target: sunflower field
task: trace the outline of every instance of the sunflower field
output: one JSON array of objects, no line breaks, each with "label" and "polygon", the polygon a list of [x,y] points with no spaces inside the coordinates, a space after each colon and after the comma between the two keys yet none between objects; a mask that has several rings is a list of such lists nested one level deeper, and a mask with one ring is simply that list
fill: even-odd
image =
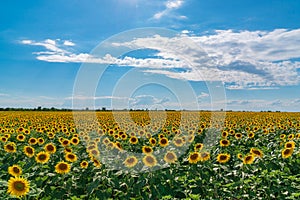
[{"label": "sunflower field", "polygon": [[99,111],[95,112],[89,111],[52,111],[6,111],[0,113],[0,199],[69,199],[73,200],[82,199],[300,199],[300,113],[266,112],[229,112],[155,111]]}]

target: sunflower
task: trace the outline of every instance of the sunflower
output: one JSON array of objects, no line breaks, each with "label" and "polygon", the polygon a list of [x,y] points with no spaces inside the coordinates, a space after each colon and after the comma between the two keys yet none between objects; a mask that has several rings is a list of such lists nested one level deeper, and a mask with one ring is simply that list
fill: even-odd
[{"label": "sunflower", "polygon": [[294,138],[294,134],[289,134],[288,136],[288,140],[293,140]]},{"label": "sunflower", "polygon": [[297,133],[295,137],[296,139],[300,139],[300,133]]},{"label": "sunflower", "polygon": [[142,158],[144,159],[142,159],[144,164],[149,167],[152,167],[156,165],[157,163],[157,162],[156,158],[152,155],[146,155],[146,156]]},{"label": "sunflower", "polygon": [[143,146],[142,148],[142,152],[145,154],[151,154],[153,151],[152,147],[148,146]]},{"label": "sunflower", "polygon": [[13,166],[8,167],[8,173],[11,175],[17,177],[15,176],[20,176],[22,174],[22,170],[20,166],[16,165],[13,165]]},{"label": "sunflower", "polygon": [[35,158],[36,162],[43,164],[47,163],[48,162],[50,158],[50,154],[47,152],[41,151],[43,152],[39,152],[36,156]]},{"label": "sunflower", "polygon": [[188,162],[189,160],[189,163],[195,164],[199,161],[200,161],[201,156],[199,152],[191,152],[189,155]]},{"label": "sunflower", "polygon": [[226,139],[222,139],[221,141],[220,139],[220,144],[222,147],[226,147],[230,145],[230,141]]},{"label": "sunflower", "polygon": [[65,158],[67,161],[71,162],[75,162],[77,160],[77,156],[73,153],[66,153]]},{"label": "sunflower", "polygon": [[152,146],[155,146],[156,144],[156,139],[155,138],[151,138],[150,137],[149,142]]},{"label": "sunflower", "polygon": [[254,162],[255,156],[256,155],[250,154],[248,155],[246,155],[243,160],[243,164],[252,164]]},{"label": "sunflower", "polygon": [[124,162],[123,162],[125,166],[129,168],[133,167],[138,163],[138,159],[134,156],[129,156],[131,157],[127,157]]},{"label": "sunflower", "polygon": [[24,146],[23,150],[26,156],[29,157],[33,157],[35,152],[35,149],[33,147],[29,146]]},{"label": "sunflower", "polygon": [[170,163],[175,163],[177,160],[177,156],[176,155],[173,151],[169,151],[165,154],[164,158],[165,162]]},{"label": "sunflower", "polygon": [[61,145],[65,147],[69,146],[70,145],[70,141],[68,139],[64,139],[61,141]]},{"label": "sunflower", "polygon": [[62,161],[62,162],[57,163],[55,167],[55,172],[59,173],[60,174],[66,174],[70,171],[71,167],[70,164],[67,163]]},{"label": "sunflower", "polygon": [[22,134],[18,134],[17,136],[17,140],[23,142],[25,140],[25,136]]},{"label": "sunflower", "polygon": [[70,140],[73,145],[78,145],[80,141],[78,137],[72,137],[74,138],[70,138],[72,139]]},{"label": "sunflower", "polygon": [[201,143],[196,143],[194,146],[194,151],[201,151],[204,145]]},{"label": "sunflower", "polygon": [[93,149],[89,151],[90,155],[95,156],[96,157],[100,155],[100,154],[99,150],[95,149]]},{"label": "sunflower", "polygon": [[115,142],[114,144],[115,148],[119,150],[123,150],[122,146],[120,142]]},{"label": "sunflower", "polygon": [[29,191],[30,187],[29,183],[26,179],[19,177],[11,177],[8,182],[8,188],[7,192],[11,195],[13,196],[20,197],[25,196]]},{"label": "sunflower", "polygon": [[224,153],[220,153],[222,154],[218,154],[217,159],[218,162],[221,163],[225,163],[229,161],[230,159],[230,154]]},{"label": "sunflower", "polygon": [[240,133],[236,133],[235,136],[236,139],[241,139],[242,138],[242,134]]},{"label": "sunflower", "polygon": [[3,135],[1,138],[1,141],[5,143],[6,142],[9,140],[5,137]]},{"label": "sunflower", "polygon": [[163,137],[161,139],[160,137],[159,143],[161,147],[166,147],[168,144],[169,143],[167,138]]},{"label": "sunflower", "polygon": [[223,138],[227,138],[229,134],[228,133],[227,131],[222,131],[222,136]]},{"label": "sunflower", "polygon": [[293,154],[293,150],[295,149],[290,148],[286,148],[282,150],[281,154],[284,159],[287,158],[288,158]]},{"label": "sunflower", "polygon": [[203,161],[201,162],[206,161],[210,159],[210,153],[208,152],[200,152],[200,161]]},{"label": "sunflower", "polygon": [[100,161],[95,158],[92,158],[92,160],[94,164],[94,165],[96,168],[100,168],[101,166],[101,165]]},{"label": "sunflower", "polygon": [[125,133],[121,135],[122,140],[126,140],[128,136],[127,137],[127,133],[126,135]]},{"label": "sunflower", "polygon": [[68,147],[65,147],[64,149],[64,153],[71,153],[72,151],[72,149]]},{"label": "sunflower", "polygon": [[248,138],[254,138],[255,134],[253,132],[249,132],[251,133],[248,133]]},{"label": "sunflower", "polygon": [[38,140],[35,138],[30,138],[28,141],[28,142],[30,145],[34,145],[38,143]]},{"label": "sunflower", "polygon": [[44,140],[45,139],[41,138],[36,139],[38,140],[38,144],[40,145],[44,144]]},{"label": "sunflower", "polygon": [[281,134],[280,137],[280,139],[285,139],[286,137],[286,135],[285,134]]},{"label": "sunflower", "polygon": [[80,167],[84,169],[86,169],[87,168],[89,163],[87,161],[83,160],[80,164]]},{"label": "sunflower", "polygon": [[263,156],[263,152],[260,150],[255,148],[251,148],[250,151],[250,153],[254,155],[255,157],[259,157],[262,158]]},{"label": "sunflower", "polygon": [[291,148],[289,149],[294,149],[295,147],[295,142],[291,141],[285,143],[285,148],[287,149]]},{"label": "sunflower", "polygon": [[240,153],[238,153],[237,156],[238,159],[243,159],[243,155]]},{"label": "sunflower", "polygon": [[9,143],[4,146],[4,150],[9,153],[13,153],[16,152],[16,144],[13,142],[11,142]]},{"label": "sunflower", "polygon": [[54,144],[50,143],[49,143],[45,145],[44,148],[45,151],[51,154],[54,154],[56,151],[56,146]]},{"label": "sunflower", "polygon": [[182,137],[176,137],[173,141],[173,143],[176,145],[174,146],[180,147],[184,145],[184,141]]},{"label": "sunflower", "polygon": [[137,144],[138,142],[138,138],[136,136],[132,136],[131,138],[130,136],[129,142],[132,144]]}]

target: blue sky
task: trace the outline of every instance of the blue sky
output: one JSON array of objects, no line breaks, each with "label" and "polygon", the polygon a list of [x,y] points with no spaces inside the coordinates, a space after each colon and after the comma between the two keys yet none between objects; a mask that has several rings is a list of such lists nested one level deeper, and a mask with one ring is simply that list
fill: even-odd
[{"label": "blue sky", "polygon": [[[268,110],[299,111],[300,105],[300,27],[300,2],[296,0],[274,0],[264,1],[252,0],[236,1],[208,0],[99,0],[81,1],[77,0],[35,1],[1,1],[0,13],[0,107],[71,107],[74,100],[74,107],[88,107],[92,105],[98,108],[105,107],[109,108],[194,109]],[[88,93],[76,90],[81,70],[92,65],[93,70],[104,70],[100,78],[95,75],[100,72],[92,73],[93,78],[85,77],[84,84]],[[116,52],[123,48],[128,51],[120,55]],[[90,81],[96,81],[96,86],[89,85]]]}]

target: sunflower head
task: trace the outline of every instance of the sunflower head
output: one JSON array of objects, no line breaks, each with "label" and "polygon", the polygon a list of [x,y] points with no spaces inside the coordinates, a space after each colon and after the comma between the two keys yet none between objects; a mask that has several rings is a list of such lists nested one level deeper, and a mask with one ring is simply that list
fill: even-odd
[{"label": "sunflower head", "polygon": [[29,183],[26,179],[19,177],[11,177],[8,182],[8,188],[7,192],[12,196],[17,197],[21,197],[26,196],[30,189],[30,187]]},{"label": "sunflower head", "polygon": [[156,158],[152,155],[145,155],[147,156],[143,157],[143,162],[146,166],[151,167],[155,166],[157,163],[157,162]]},{"label": "sunflower head", "polygon": [[130,136],[129,142],[132,144],[137,144],[138,142],[138,138],[136,136],[132,136],[131,138]]},{"label": "sunflower head", "polygon": [[8,169],[8,173],[13,176],[20,176],[22,174],[22,170],[20,166],[16,165],[12,165],[14,166],[10,166]]},{"label": "sunflower head", "polygon": [[217,161],[220,163],[225,163],[229,161],[230,159],[230,154],[224,153],[222,153],[217,156]]},{"label": "sunflower head", "polygon": [[152,147],[148,146],[143,146],[142,148],[142,152],[145,154],[151,154],[153,151]]},{"label": "sunflower head", "polygon": [[138,160],[135,156],[132,156],[128,157],[125,159],[124,164],[126,167],[131,168],[135,166],[138,162]]},{"label": "sunflower head", "polygon": [[56,151],[56,146],[54,144],[50,143],[49,143],[45,145],[44,150],[49,153],[52,154],[54,154]]},{"label": "sunflower head", "polygon": [[226,147],[230,145],[230,141],[226,139],[222,139],[221,141],[220,139],[220,144],[222,147]]},{"label": "sunflower head", "polygon": [[203,161],[201,162],[206,161],[210,159],[210,153],[208,152],[200,152],[200,161]]},{"label": "sunflower head", "polygon": [[84,169],[88,167],[88,162],[84,160],[84,162],[83,160],[80,164],[80,167]]},{"label": "sunflower head", "polygon": [[295,142],[291,141],[285,143],[285,148],[286,148],[289,149],[287,148],[294,149],[295,147]]},{"label": "sunflower head", "polygon": [[290,157],[293,153],[293,150],[295,149],[290,148],[286,148],[284,149],[283,149],[281,153],[283,159],[284,158],[285,159]]},{"label": "sunflower head", "polygon": [[13,153],[16,152],[17,148],[16,150],[16,144],[13,142],[11,142],[9,143],[4,146],[4,150],[9,153]]},{"label": "sunflower head", "polygon": [[175,163],[177,160],[177,156],[176,155],[173,151],[169,151],[165,154],[164,158],[165,162],[170,163]]},{"label": "sunflower head", "polygon": [[252,164],[254,162],[255,156],[252,154],[248,154],[250,155],[246,155],[243,160],[243,164]]},{"label": "sunflower head", "polygon": [[35,149],[33,147],[29,146],[25,146],[23,150],[26,156],[29,157],[33,157],[35,152]]},{"label": "sunflower head", "polygon": [[62,162],[57,163],[55,167],[55,171],[60,174],[65,174],[69,172],[71,168],[70,164],[62,161]]},{"label": "sunflower head", "polygon": [[199,152],[191,152],[189,155],[188,159],[189,163],[196,164],[199,160],[200,162],[200,157],[201,159],[200,154]]},{"label": "sunflower head", "polygon": [[263,152],[260,150],[255,148],[251,148],[250,153],[254,155],[255,157],[259,157],[262,158],[263,156]]},{"label": "sunflower head", "polygon": [[73,153],[66,153],[65,158],[66,160],[70,162],[74,162],[77,161],[77,156]]},{"label": "sunflower head", "polygon": [[164,147],[168,145],[168,143],[169,143],[167,138],[165,137],[161,137],[163,138],[160,138],[159,142],[160,146]]},{"label": "sunflower head", "polygon": [[36,156],[35,158],[36,162],[43,164],[47,163],[48,162],[50,158],[50,154],[47,152],[41,151],[43,152],[39,152]]}]

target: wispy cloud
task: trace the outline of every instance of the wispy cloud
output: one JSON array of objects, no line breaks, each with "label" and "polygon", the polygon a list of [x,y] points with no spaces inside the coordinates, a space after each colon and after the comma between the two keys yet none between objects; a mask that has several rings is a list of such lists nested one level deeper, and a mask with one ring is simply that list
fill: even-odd
[{"label": "wispy cloud", "polygon": [[154,14],[152,18],[153,19],[158,20],[162,18],[167,16],[170,17],[174,17],[178,19],[187,19],[187,17],[183,15],[175,15],[174,16],[173,11],[180,8],[184,4],[184,0],[169,0],[164,3],[165,5],[165,9]]}]

